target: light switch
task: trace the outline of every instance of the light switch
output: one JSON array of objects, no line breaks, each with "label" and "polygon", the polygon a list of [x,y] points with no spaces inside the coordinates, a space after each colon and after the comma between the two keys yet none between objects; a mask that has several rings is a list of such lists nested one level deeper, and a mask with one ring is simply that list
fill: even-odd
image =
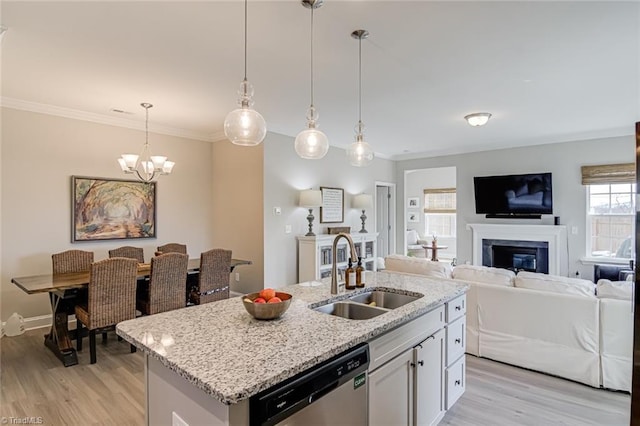
[{"label": "light switch", "polygon": [[281,207],[274,207],[273,211],[274,213],[274,215],[281,215]]},{"label": "light switch", "polygon": [[285,233],[288,234],[292,232],[292,226],[290,225],[285,225]]},{"label": "light switch", "polygon": [[571,228],[571,232],[573,235],[577,235],[578,233],[578,227],[576,226],[572,226]]}]

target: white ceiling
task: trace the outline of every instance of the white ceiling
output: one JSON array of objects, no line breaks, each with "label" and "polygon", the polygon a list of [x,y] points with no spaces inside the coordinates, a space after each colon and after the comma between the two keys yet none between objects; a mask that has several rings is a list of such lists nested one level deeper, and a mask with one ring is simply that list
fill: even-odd
[{"label": "white ceiling", "polygon": [[[640,2],[489,1],[328,1],[315,12],[315,104],[320,114],[319,125],[334,146],[347,147],[353,140],[357,114],[358,42],[349,36],[354,29],[365,28],[372,34],[363,43],[363,118],[367,139],[379,156],[397,159],[632,134],[634,122],[640,120]],[[178,131],[201,139],[220,139],[225,115],[236,106],[236,92],[243,75],[243,1],[30,2],[2,0],[0,24],[8,28],[2,39],[2,104],[76,110],[114,120],[145,121],[141,101],[155,104],[150,113],[150,130]],[[304,128],[309,99],[309,34],[310,12],[297,1],[249,1],[248,77],[255,87],[255,108],[264,115],[269,131],[294,136]],[[482,110],[494,114],[487,127],[471,128],[461,117]],[[110,111],[115,108],[130,112],[124,115]]]}]

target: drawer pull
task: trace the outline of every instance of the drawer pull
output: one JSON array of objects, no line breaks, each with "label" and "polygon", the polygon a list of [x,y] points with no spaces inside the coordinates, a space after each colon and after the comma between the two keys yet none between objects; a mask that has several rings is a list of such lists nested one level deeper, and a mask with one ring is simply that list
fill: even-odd
[{"label": "drawer pull", "polygon": [[460,380],[456,380],[454,384],[457,385],[455,386],[461,385],[461,381]]},{"label": "drawer pull", "polygon": [[462,343],[461,342],[461,340],[462,339],[459,338],[455,339],[455,343],[458,344]]},{"label": "drawer pull", "polygon": [[459,305],[457,306],[455,306],[455,310],[458,311],[462,310],[461,309],[461,306]]}]

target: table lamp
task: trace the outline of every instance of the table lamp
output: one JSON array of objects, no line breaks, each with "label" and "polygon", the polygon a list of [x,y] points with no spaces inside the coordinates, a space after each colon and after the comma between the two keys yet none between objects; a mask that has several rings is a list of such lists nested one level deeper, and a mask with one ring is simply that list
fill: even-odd
[{"label": "table lamp", "polygon": [[319,190],[315,190],[309,189],[300,191],[299,200],[299,206],[306,208],[308,208],[309,213],[307,217],[309,230],[305,236],[315,236],[312,230],[313,222],[314,218],[313,213],[313,208],[322,206],[322,192]]},{"label": "table lamp", "polygon": [[360,218],[362,222],[362,229],[358,232],[365,233],[369,232],[365,229],[365,222],[367,218],[366,213],[365,215],[365,210],[372,207],[373,203],[372,196],[368,194],[359,194],[354,197],[353,203],[353,207],[357,209],[362,210],[362,214]]}]

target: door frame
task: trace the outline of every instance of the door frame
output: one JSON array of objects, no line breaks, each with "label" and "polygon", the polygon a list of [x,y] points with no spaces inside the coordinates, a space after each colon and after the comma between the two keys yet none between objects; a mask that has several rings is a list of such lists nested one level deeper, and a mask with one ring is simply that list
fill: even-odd
[{"label": "door frame", "polygon": [[377,201],[377,187],[388,187],[390,194],[387,205],[389,214],[389,223],[390,227],[389,232],[389,254],[393,254],[396,253],[396,183],[381,181],[375,181],[374,186],[374,206],[376,206],[374,213],[374,222],[376,225],[376,232],[377,230],[377,220],[378,216]]}]

